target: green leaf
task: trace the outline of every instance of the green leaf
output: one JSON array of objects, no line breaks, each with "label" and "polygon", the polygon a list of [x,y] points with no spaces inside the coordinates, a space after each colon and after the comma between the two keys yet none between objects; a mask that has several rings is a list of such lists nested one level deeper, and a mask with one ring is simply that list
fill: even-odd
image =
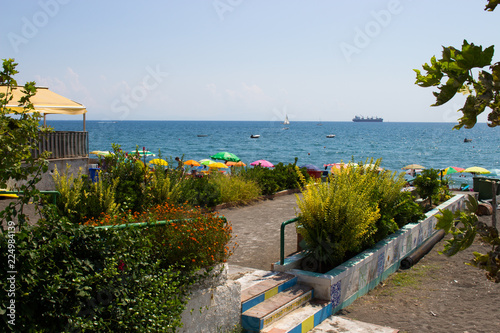
[{"label": "green leaf", "polygon": [[441,215],[436,215],[436,217],[438,221],[435,228],[438,229],[442,229],[446,232],[444,233],[449,233],[451,228],[454,226],[454,213],[447,209],[445,210],[440,210]]},{"label": "green leaf", "polygon": [[488,0],[488,4],[486,5],[485,10],[490,11],[495,11],[493,10],[497,7],[496,6],[500,4],[500,0]]},{"label": "green leaf", "polygon": [[473,68],[481,68],[490,65],[491,63],[494,52],[494,46],[490,46],[483,51],[482,46],[477,46],[473,44],[469,44],[465,39],[462,48],[462,52],[457,52],[456,59],[457,63],[460,67],[464,69],[469,70]]}]

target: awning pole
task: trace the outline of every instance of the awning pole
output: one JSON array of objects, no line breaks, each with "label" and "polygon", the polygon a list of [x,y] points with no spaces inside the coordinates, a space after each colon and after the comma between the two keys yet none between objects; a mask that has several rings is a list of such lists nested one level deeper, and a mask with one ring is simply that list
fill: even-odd
[{"label": "awning pole", "polygon": [[44,127],[46,127],[46,115],[44,112],[43,117],[43,121],[44,119],[43,126]]},{"label": "awning pole", "polygon": [[83,117],[83,130],[85,133],[86,129],[86,115],[84,112]]}]

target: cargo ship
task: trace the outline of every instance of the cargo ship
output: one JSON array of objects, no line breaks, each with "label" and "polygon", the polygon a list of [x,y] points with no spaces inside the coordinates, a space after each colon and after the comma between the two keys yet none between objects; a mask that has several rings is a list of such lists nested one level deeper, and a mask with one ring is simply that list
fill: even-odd
[{"label": "cargo ship", "polygon": [[370,117],[356,116],[351,120],[354,122],[383,122],[383,118],[375,117]]}]

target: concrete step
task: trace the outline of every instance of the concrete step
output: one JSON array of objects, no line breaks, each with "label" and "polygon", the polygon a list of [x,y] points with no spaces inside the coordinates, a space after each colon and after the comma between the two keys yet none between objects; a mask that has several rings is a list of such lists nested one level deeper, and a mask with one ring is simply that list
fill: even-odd
[{"label": "concrete step", "polygon": [[293,275],[285,273],[278,273],[255,279],[253,278],[242,281],[245,285],[242,284],[241,300],[242,306],[242,313],[272,297],[273,296],[293,286],[297,283],[297,278]]},{"label": "concrete step", "polygon": [[332,306],[330,302],[326,301],[313,299],[301,307],[291,312],[283,318],[260,331],[262,332],[269,333],[307,332],[308,332],[321,323],[331,315],[332,310]]},{"label": "concrete step", "polygon": [[284,291],[280,292],[260,303],[254,306],[242,313],[242,325],[245,330],[252,332],[259,332],[266,327],[277,321],[296,309],[308,302],[313,298],[314,292],[313,288],[309,286],[299,285],[295,284],[290,288]]}]

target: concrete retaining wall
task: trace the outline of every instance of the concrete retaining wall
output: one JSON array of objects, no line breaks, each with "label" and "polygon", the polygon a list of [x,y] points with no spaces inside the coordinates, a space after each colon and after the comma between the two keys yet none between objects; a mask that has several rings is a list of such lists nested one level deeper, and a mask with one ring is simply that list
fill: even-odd
[{"label": "concrete retaining wall", "polygon": [[[60,174],[66,170],[66,165],[70,165],[70,174],[74,174],[76,176],[78,174],[79,168],[82,168],[82,174],[88,175],[89,171],[88,164],[88,157],[81,157],[79,158],[74,158],[52,159],[49,160],[48,171],[42,174],[41,180],[36,186],[38,190],[46,191],[47,190],[55,190],[55,184],[54,186],[53,176],[56,166],[58,171]],[[14,188],[15,184],[11,179],[7,183],[9,189]],[[27,182],[19,182],[18,185],[20,185]]]},{"label": "concrete retaining wall", "polygon": [[196,332],[227,332],[233,330],[241,322],[241,287],[240,283],[227,279],[227,274],[228,266],[226,264],[221,267],[221,274],[211,278],[205,279],[202,284],[195,287],[185,310],[182,314],[182,319],[183,327],[178,331],[187,333]]},{"label": "concrete retaining wall", "polygon": [[466,194],[457,195],[426,214],[426,218],[422,221],[409,224],[368,250],[365,251],[324,274],[315,273],[299,269],[302,256],[298,255],[285,261],[285,265],[279,265],[279,262],[274,265],[274,271],[287,271],[298,276],[299,281],[314,287],[316,297],[332,302],[332,314],[352,303],[356,299],[365,294],[398,269],[402,260],[436,232],[435,228],[437,221],[435,216],[439,213],[439,209],[448,209],[452,211],[465,209]]}]

